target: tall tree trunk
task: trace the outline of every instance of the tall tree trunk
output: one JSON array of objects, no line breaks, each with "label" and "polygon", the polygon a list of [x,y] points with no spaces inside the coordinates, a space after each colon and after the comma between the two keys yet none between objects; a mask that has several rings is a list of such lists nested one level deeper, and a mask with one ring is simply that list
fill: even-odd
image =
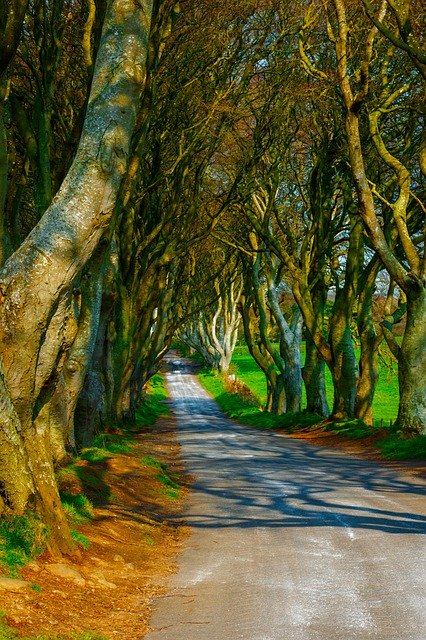
[{"label": "tall tree trunk", "polygon": [[74,414],[79,395],[83,387],[87,371],[94,351],[98,329],[102,294],[102,286],[105,273],[105,247],[102,242],[84,270],[80,288],[77,295],[75,317],[75,328],[72,343],[67,351],[67,356],[58,382],[50,400],[44,407],[37,418],[48,422],[51,435],[50,439],[55,462],[59,463],[68,457],[69,451],[75,449]]},{"label": "tall tree trunk", "polygon": [[359,369],[355,407],[355,417],[361,419],[368,425],[374,425],[372,405],[379,376],[378,357],[378,336],[373,326],[369,329],[365,328],[360,335],[360,349],[361,351],[358,365]]},{"label": "tall tree trunk", "polygon": [[354,417],[356,389],[356,362],[352,337],[350,326],[340,320],[335,323],[333,328],[331,341],[333,345],[333,354],[334,358],[333,365],[331,372],[333,381],[334,397],[332,415],[333,419],[346,419]]},{"label": "tall tree trunk", "polygon": [[419,285],[412,295],[407,296],[407,322],[405,332],[399,352],[398,365],[398,371],[400,400],[397,421],[399,428],[406,437],[421,435],[426,435],[426,334],[425,329],[426,307],[426,288]]},{"label": "tall tree trunk", "polygon": [[311,413],[315,413],[321,416],[328,416],[330,412],[326,395],[325,382],[325,364],[318,351],[310,335],[308,334],[305,341],[306,349],[305,361],[302,373],[305,386],[307,403],[307,411]]},{"label": "tall tree trunk", "polygon": [[[355,73],[349,71],[351,50],[348,45],[351,26],[347,17],[345,0],[333,0],[337,18],[337,29],[334,40],[337,58],[337,73],[340,90],[346,109],[345,124],[351,168],[360,206],[359,212],[372,246],[379,256],[391,277],[405,293],[407,300],[407,339],[401,344],[399,367],[400,406],[398,420],[402,433],[408,437],[426,431],[425,386],[426,355],[424,326],[425,308],[425,284],[426,262],[424,258],[424,244],[420,250],[420,243],[413,236],[410,229],[408,211],[411,195],[411,166],[405,163],[404,153],[382,135],[381,120],[385,114],[400,105],[396,102],[406,89],[403,85],[397,86],[391,85],[384,64],[382,68],[382,101],[368,104],[367,108],[360,109],[369,93],[369,66],[376,52],[373,46],[378,27],[372,27],[364,43],[364,52],[360,46],[361,55],[364,59],[361,87],[354,85]],[[375,194],[367,175],[364,150],[372,141],[385,169],[391,170],[395,179],[395,190],[389,207],[397,234],[402,260],[394,249],[396,242],[389,243],[375,204]],[[361,134],[360,113],[368,113],[369,138]],[[419,145],[419,166],[424,170],[425,145]],[[379,13],[379,22],[384,19],[388,3],[383,2]]]},{"label": "tall tree trunk", "polygon": [[6,129],[3,117],[3,107],[4,91],[2,91],[2,81],[0,77],[0,267],[3,265],[9,254],[10,248],[6,220],[6,201],[8,181],[8,164],[7,141]]},{"label": "tall tree trunk", "polygon": [[16,514],[23,514],[30,498],[34,493],[34,486],[28,466],[28,462],[20,434],[21,425],[7,389],[0,361],[0,513],[9,510]]},{"label": "tall tree trunk", "polygon": [[[151,0],[111,0],[106,17],[81,139],[75,159],[57,195],[43,217],[21,246],[7,261],[0,273],[0,342],[7,387],[21,425],[21,435],[36,492],[37,507],[52,530],[52,551],[68,553],[74,548],[59,499],[45,425],[33,425],[42,406],[43,391],[58,363],[62,345],[58,344],[56,350],[45,339],[59,340],[49,332],[50,324],[81,270],[92,254],[112,219],[121,181],[126,170],[144,79],[152,6]],[[38,366],[41,350],[45,359],[42,371]]]},{"label": "tall tree trunk", "polygon": [[277,374],[268,378],[267,390],[268,389],[267,405],[266,406],[268,411],[276,415],[283,415],[287,410],[286,386],[286,382],[284,374]]},{"label": "tall tree trunk", "polygon": [[383,338],[383,333],[376,330],[373,318],[373,295],[376,284],[376,280],[381,264],[377,256],[370,263],[366,270],[366,277],[360,292],[358,302],[357,323],[360,342],[360,356],[358,364],[358,378],[355,405],[355,417],[360,419],[370,426],[374,424],[372,405],[379,376],[378,357],[378,348]]},{"label": "tall tree trunk", "polygon": [[114,306],[116,302],[116,295],[115,286],[113,281],[114,275],[110,265],[103,283],[103,296],[99,316],[96,339],[92,356],[89,361],[83,386],[78,397],[74,417],[74,430],[77,449],[90,446],[94,435],[102,429],[107,429],[112,420],[112,397],[114,385],[112,367],[112,345],[115,333],[112,329],[114,324],[112,320]]}]

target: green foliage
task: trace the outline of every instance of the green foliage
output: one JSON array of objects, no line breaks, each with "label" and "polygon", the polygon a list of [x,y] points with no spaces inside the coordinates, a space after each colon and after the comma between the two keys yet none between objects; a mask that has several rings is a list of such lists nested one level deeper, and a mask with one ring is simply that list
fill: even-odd
[{"label": "green foliage", "polygon": [[191,355],[191,348],[184,342],[177,338],[174,338],[171,344],[171,348],[176,350],[183,357],[190,357]]},{"label": "green foliage", "polygon": [[164,403],[167,397],[167,392],[162,374],[155,374],[150,380],[148,384],[148,389],[146,397],[136,413],[136,426],[150,426],[154,424],[161,415],[168,415],[169,411],[167,407]]},{"label": "green foliage", "polygon": [[79,457],[90,462],[99,462],[107,459],[116,454],[124,454],[132,452],[132,448],[137,442],[130,436],[124,433],[101,433],[94,438],[92,446],[82,450]]},{"label": "green foliage", "polygon": [[382,439],[377,444],[384,458],[389,459],[397,459],[401,460],[408,459],[426,459],[426,435],[422,435],[411,439],[403,439],[396,434]]},{"label": "green foliage", "polygon": [[93,518],[93,507],[89,499],[83,494],[77,493],[77,494],[66,492],[60,492],[61,501],[64,509],[71,522],[76,523],[85,523]]},{"label": "green foliage", "polygon": [[[361,439],[377,435],[380,424],[377,419],[374,427],[368,426],[361,420],[357,419],[339,422],[325,422],[321,416],[304,412],[296,414],[289,413],[279,416],[263,411],[237,394],[227,391],[224,377],[210,371],[205,370],[199,373],[199,377],[203,385],[211,394],[219,405],[223,412],[232,418],[237,419],[244,424],[265,429],[281,428],[291,433],[301,428],[321,425],[321,429],[325,431],[332,431],[340,435],[356,439]],[[409,440],[401,438],[394,428],[388,436],[377,441],[376,445],[385,459],[426,459],[426,436],[420,436]],[[265,383],[263,374],[249,354],[246,346],[240,346],[236,348],[235,365],[238,375],[257,397],[261,398],[265,388]],[[392,411],[396,410],[397,405],[392,400],[394,396],[398,397],[396,386],[396,380],[392,378],[392,370],[386,365],[382,373],[387,385],[378,388],[376,401],[373,407],[378,407],[392,406]]]},{"label": "green foliage", "polygon": [[162,463],[151,456],[148,455],[143,457],[140,461],[143,466],[151,467],[156,468],[161,468],[165,466],[167,466],[162,464]]},{"label": "green foliage", "polygon": [[78,544],[82,546],[85,550],[89,549],[91,544],[89,539],[82,533],[74,529],[71,529],[71,536],[74,541]]},{"label": "green foliage", "polygon": [[339,422],[329,422],[323,426],[323,431],[332,431],[338,434],[350,437],[356,439],[365,438],[377,432],[376,428],[366,425],[361,419],[355,419]]},{"label": "green foliage", "polygon": [[91,463],[101,462],[113,456],[108,450],[92,447],[89,448],[86,448],[81,451],[79,457],[84,460],[86,460]]},{"label": "green foliage", "polygon": [[[199,375],[200,380],[204,386],[215,399],[222,411],[231,418],[236,419],[245,424],[259,428],[268,429],[282,428],[287,430],[314,425],[321,421],[321,417],[315,414],[299,413],[295,414],[288,413],[280,416],[261,410],[258,405],[254,404],[251,398],[244,398],[237,394],[226,390],[225,378],[219,374],[217,374],[207,371],[202,371]],[[253,392],[259,391],[259,387],[255,384],[253,386],[249,385]]]},{"label": "green foliage", "polygon": [[181,494],[181,487],[177,481],[177,476],[169,470],[168,465],[157,460],[151,456],[144,456],[140,461],[143,466],[151,467],[159,470],[155,477],[165,488],[164,494],[165,493],[169,499],[179,499]]},{"label": "green foliage", "polygon": [[136,440],[127,434],[121,433],[100,433],[94,439],[92,445],[93,447],[105,450],[112,454],[123,453],[131,453],[133,448],[136,444]]},{"label": "green foliage", "polygon": [[[395,420],[398,410],[399,396],[397,374],[392,357],[387,348],[384,344],[381,349],[381,355],[379,359],[379,378],[373,403],[373,413],[375,417],[375,426],[379,427],[382,419],[386,425]],[[239,379],[250,387],[252,391],[262,403],[266,403],[266,385],[265,376],[249,353],[246,345],[239,345],[233,352],[232,364]],[[325,371],[325,380],[327,399],[331,407],[333,402],[333,386],[330,373],[326,366]],[[306,406],[306,398],[305,391],[303,388],[302,406]],[[302,343],[301,348],[303,354],[306,347]],[[356,348],[356,355],[359,356],[359,350]]]},{"label": "green foliage", "polygon": [[91,464],[82,466],[77,458],[76,461],[64,468],[60,469],[57,473],[57,477],[60,490],[60,494],[65,511],[69,516],[72,523],[76,524],[85,522],[92,517],[92,503],[98,504],[107,502],[111,496],[111,491],[110,486],[104,481],[105,469],[105,465],[104,460],[96,460]]},{"label": "green foliage", "polygon": [[19,568],[23,567],[34,557],[41,553],[44,549],[48,531],[46,527],[35,514],[29,513],[24,516],[5,516],[0,519],[0,564],[13,576],[18,574]]}]

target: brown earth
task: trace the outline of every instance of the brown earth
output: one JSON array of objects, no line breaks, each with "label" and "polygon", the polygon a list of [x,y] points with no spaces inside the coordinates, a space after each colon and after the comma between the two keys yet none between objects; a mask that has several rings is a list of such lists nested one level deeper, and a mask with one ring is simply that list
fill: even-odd
[{"label": "brown earth", "polygon": [[[173,417],[162,417],[155,426],[144,430],[131,454],[116,455],[97,465],[98,487],[90,493],[90,487],[83,488],[95,504],[95,519],[78,529],[90,539],[90,548],[77,560],[64,559],[57,561],[43,554],[33,565],[22,570],[22,578],[30,582],[33,587],[15,591],[0,591],[0,609],[6,613],[6,623],[20,636],[68,637],[69,633],[89,631],[112,640],[142,640],[149,628],[152,599],[166,590],[168,576],[176,570],[176,558],[183,542],[189,532],[179,519],[189,478],[184,477]],[[328,431],[300,429],[290,436],[317,445],[338,448],[348,454],[370,459],[404,472],[426,475],[426,461],[384,462],[373,444],[378,437],[356,440]],[[180,499],[171,499],[158,477],[158,468],[143,465],[140,461],[145,456],[149,456],[167,465],[183,488]],[[48,566],[59,562],[78,572],[80,578],[77,583],[72,579],[52,575]],[[69,478],[68,490],[72,490],[75,479]],[[89,465],[82,460],[81,466]],[[89,470],[94,471],[92,462]]]},{"label": "brown earth", "polygon": [[[141,640],[148,629],[151,601],[164,590],[167,577],[175,570],[175,558],[186,535],[185,527],[178,520],[185,491],[184,485],[179,499],[170,496],[164,484],[158,479],[159,469],[139,463],[142,457],[149,456],[167,465],[179,484],[184,484],[173,417],[162,417],[155,426],[144,430],[131,454],[117,455],[95,465],[96,491],[84,490],[95,502],[95,518],[90,523],[77,528],[90,539],[90,548],[77,560],[48,558],[47,554],[39,557],[36,562],[21,571],[22,578],[30,582],[33,587],[10,591],[0,591],[0,610],[6,613],[5,622],[21,637],[41,635],[57,638],[75,632],[92,632],[107,638],[121,640]],[[76,580],[52,575],[48,566],[59,563],[77,571]],[[72,491],[75,478],[69,477],[67,489]]]},{"label": "brown earth", "polygon": [[405,461],[383,459],[378,449],[374,446],[376,442],[388,434],[387,430],[378,430],[375,434],[365,438],[355,439],[330,431],[325,431],[321,424],[317,428],[309,427],[300,429],[290,434],[290,437],[303,440],[311,444],[329,447],[337,448],[347,454],[374,461],[380,464],[395,470],[421,476],[426,476],[426,460],[422,459]]}]

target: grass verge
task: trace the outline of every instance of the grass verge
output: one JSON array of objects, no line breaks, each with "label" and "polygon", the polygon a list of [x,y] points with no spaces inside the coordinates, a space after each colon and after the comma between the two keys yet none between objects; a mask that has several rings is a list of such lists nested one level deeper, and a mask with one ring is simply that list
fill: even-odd
[{"label": "grass verge", "polygon": [[158,470],[158,472],[155,477],[158,482],[163,486],[162,492],[171,500],[175,500],[180,498],[182,489],[177,480],[178,476],[169,469],[168,465],[159,461],[151,456],[144,456],[140,461],[141,465],[144,466],[151,467]]},{"label": "grass verge", "polygon": [[[381,347],[382,354],[379,359],[379,378],[373,403],[373,411],[377,428],[381,424],[388,425],[391,421],[395,422],[398,410],[398,384],[396,366],[386,346]],[[235,348],[232,360],[232,367],[239,379],[249,386],[263,404],[266,400],[266,383],[264,375],[250,354],[246,345],[240,345]],[[325,373],[326,396],[331,407],[333,402],[333,386],[330,372],[326,366]],[[306,407],[306,394],[303,388],[302,407]],[[305,352],[305,346],[303,342],[301,348],[302,358]],[[359,350],[356,348],[356,356],[359,357]]]},{"label": "grass verge", "polygon": [[19,575],[19,569],[25,566],[33,558],[40,554],[44,550],[48,532],[47,528],[34,513],[29,513],[28,515],[20,516],[5,516],[0,519],[0,564],[12,578]]},{"label": "grass verge", "polygon": [[402,460],[421,459],[426,459],[426,436],[421,436],[408,440],[401,438],[395,427],[385,429],[369,426],[360,420],[352,420],[340,422],[326,421],[319,415],[304,412],[298,413],[288,413],[280,416],[261,410],[261,401],[257,394],[259,390],[257,382],[251,386],[249,376],[245,376],[244,383],[251,391],[251,396],[244,394],[230,392],[227,388],[225,377],[207,370],[199,372],[199,378],[204,387],[212,396],[226,415],[244,424],[258,428],[267,429],[283,429],[289,433],[294,433],[302,429],[311,428],[316,430],[331,431],[339,435],[358,440],[367,439],[371,440],[370,444],[377,448],[378,455],[386,459]]},{"label": "grass verge", "polygon": [[[145,427],[154,424],[158,417],[169,412],[164,402],[167,394],[162,376],[157,374],[148,382],[146,398],[137,412],[135,422],[127,428],[113,432],[101,433],[94,438],[92,446],[84,449],[65,467],[57,471],[57,478],[61,501],[71,528],[71,534],[74,540],[86,550],[90,542],[85,535],[78,531],[78,526],[89,522],[93,517],[93,506],[107,503],[111,498],[111,491],[105,478],[107,460],[115,455],[132,453],[136,442],[135,435]],[[49,531],[32,512],[22,516],[1,516],[0,521],[0,564],[11,577],[19,576],[19,570],[24,567],[35,557],[44,551]],[[162,469],[158,479],[164,486],[170,498],[177,498],[181,491],[171,475],[166,469]],[[4,637],[0,633],[0,640]]]},{"label": "grass verge", "polygon": [[164,402],[167,397],[167,392],[162,374],[155,374],[149,381],[147,387],[147,394],[144,401],[136,412],[136,424],[137,428],[153,425],[161,415],[167,415],[170,413],[168,408]]}]

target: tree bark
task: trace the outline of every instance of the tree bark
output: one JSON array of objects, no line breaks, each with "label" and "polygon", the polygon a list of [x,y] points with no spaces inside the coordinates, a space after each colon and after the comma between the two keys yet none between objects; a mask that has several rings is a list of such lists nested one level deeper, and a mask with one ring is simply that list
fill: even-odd
[{"label": "tree bark", "polygon": [[[404,154],[399,152],[407,146],[404,138],[400,143],[400,148],[392,141],[392,146],[383,138],[380,128],[380,118],[398,105],[398,109],[404,109],[397,101],[410,86],[401,83],[395,88],[396,73],[390,82],[389,75],[390,65],[382,66],[379,74],[382,79],[381,100],[368,110],[369,136],[383,165],[393,173],[395,180],[395,193],[389,206],[403,256],[402,260],[393,249],[394,243],[389,243],[378,215],[375,203],[375,195],[367,176],[364,154],[365,144],[361,135],[360,106],[368,94],[369,66],[373,56],[373,46],[377,27],[371,29],[364,43],[365,61],[362,88],[355,96],[353,89],[354,74],[349,74],[349,54],[348,39],[350,28],[347,18],[345,0],[334,0],[337,17],[338,36],[334,39],[336,49],[338,80],[346,111],[345,122],[351,168],[360,206],[360,215],[372,245],[392,278],[400,287],[407,297],[407,327],[409,331],[405,345],[400,349],[399,374],[400,404],[398,420],[404,435],[409,436],[426,431],[425,388],[423,384],[426,361],[424,330],[419,328],[425,317],[424,312],[426,261],[424,257],[424,240],[422,249],[412,236],[407,214],[411,194],[410,165],[403,163]],[[379,21],[382,25],[387,5],[383,2]],[[424,149],[420,144],[418,148],[421,169]],[[424,375],[415,381],[412,373]]]},{"label": "tree bark", "polygon": [[[37,404],[50,377],[56,369],[62,345],[58,344],[56,349],[45,341],[49,337],[57,341],[57,337],[49,335],[50,324],[82,268],[89,259],[112,220],[121,181],[126,170],[144,79],[152,6],[151,0],[112,0],[106,16],[82,135],[75,159],[58,193],[43,217],[24,242],[5,264],[0,274],[0,340],[5,375],[10,396],[21,424],[21,434],[36,490],[37,507],[52,530],[52,551],[69,553],[73,546],[60,504],[46,434],[46,425],[33,426],[41,407]],[[41,349],[44,353],[44,365],[41,371],[38,365]]]},{"label": "tree bark", "polygon": [[419,286],[407,299],[407,321],[406,328],[399,353],[398,366],[398,371],[400,398],[397,423],[404,436],[409,437],[426,434],[426,334],[425,330],[426,306],[426,288]]},{"label": "tree bark", "polygon": [[0,51],[0,77],[4,74],[15,53],[18,46],[22,31],[22,27],[28,4],[28,0],[8,0],[8,2],[4,3],[0,10],[0,40],[1,44]]},{"label": "tree bark", "polygon": [[318,351],[310,335],[308,334],[305,341],[306,352],[304,365],[302,372],[306,393],[307,406],[306,408],[308,412],[317,414],[321,416],[328,416],[330,411],[326,395],[325,382],[325,364]]}]

